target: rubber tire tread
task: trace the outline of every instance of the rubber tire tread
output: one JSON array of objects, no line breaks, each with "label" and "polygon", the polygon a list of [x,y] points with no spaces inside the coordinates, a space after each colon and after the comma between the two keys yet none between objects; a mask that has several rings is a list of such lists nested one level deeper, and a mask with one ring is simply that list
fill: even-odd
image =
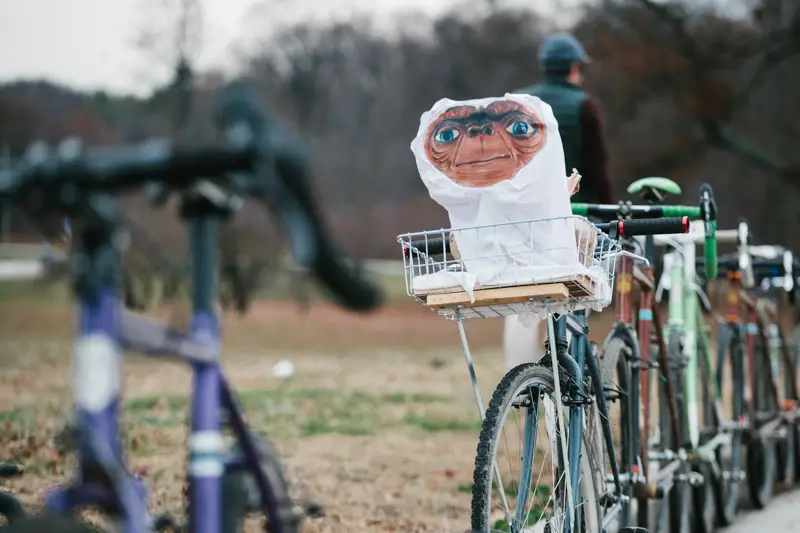
[{"label": "rubber tire tread", "polygon": [[[614,384],[609,382],[610,376],[617,375],[617,384],[620,388],[629,389],[632,381],[631,370],[629,363],[632,353],[631,349],[621,336],[613,336],[605,344],[602,352],[597,359],[604,387],[608,388]],[[620,474],[626,473],[630,474],[636,453],[632,448],[632,432],[630,423],[626,423],[628,429],[626,434],[621,430],[620,441],[624,440],[628,442],[621,442],[620,452],[617,463]],[[619,512],[623,516],[622,527],[628,527],[636,524],[632,523],[637,520],[633,513],[632,504],[632,484],[627,484],[623,489],[622,494],[631,498],[625,510]],[[626,397],[626,411],[623,416],[629,420],[632,412],[639,412],[630,405],[631,394],[629,390]],[[647,500],[640,500],[637,505],[647,505]],[[624,376],[624,383],[621,382],[620,373]],[[620,419],[619,428],[623,427]],[[612,431],[615,425],[612,421]],[[605,459],[605,453],[601,456]]]}]

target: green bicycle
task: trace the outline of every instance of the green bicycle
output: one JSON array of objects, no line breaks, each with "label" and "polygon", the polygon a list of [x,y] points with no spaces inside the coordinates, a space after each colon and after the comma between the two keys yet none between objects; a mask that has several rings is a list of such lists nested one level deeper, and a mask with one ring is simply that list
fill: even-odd
[{"label": "green bicycle", "polygon": [[[643,249],[643,255],[652,262],[655,244],[668,245],[681,260],[673,262],[667,273],[671,283],[669,321],[663,330],[658,306],[654,300],[655,278],[651,269],[635,267],[629,258],[621,258],[618,266],[615,302],[617,322],[605,342],[601,358],[605,373],[614,383],[605,386],[617,389],[617,397],[628,397],[629,411],[640,414],[621,421],[621,428],[633,423],[630,448],[639,456],[629,474],[640,480],[635,486],[638,525],[654,532],[690,533],[696,531],[707,533],[714,529],[719,511],[717,502],[726,500],[733,489],[720,483],[727,455],[718,451],[730,442],[724,427],[719,390],[715,387],[709,349],[710,343],[702,318],[702,309],[708,309],[708,301],[695,279],[695,245],[698,239],[705,243],[705,254],[711,275],[716,264],[716,208],[709,187],[702,186],[700,206],[660,205],[668,195],[682,192],[677,184],[665,178],[646,178],[632,183],[627,192],[641,194],[648,205],[636,206],[624,201],[618,205],[573,204],[573,213],[604,219],[647,218],[662,216],[686,216],[701,222],[690,235],[657,235],[622,243],[632,254]],[[640,288],[638,320],[634,321],[632,290],[634,285]],[[653,370],[658,368],[662,377],[656,387],[652,387]],[[651,420],[651,403],[659,410]],[[660,400],[652,402],[651,394]]]}]

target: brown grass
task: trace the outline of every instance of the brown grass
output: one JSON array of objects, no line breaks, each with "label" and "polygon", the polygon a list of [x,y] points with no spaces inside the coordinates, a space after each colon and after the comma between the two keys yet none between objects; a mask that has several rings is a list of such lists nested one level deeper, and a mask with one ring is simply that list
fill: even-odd
[{"label": "brown grass", "polygon": [[[393,305],[371,315],[349,314],[326,303],[315,303],[306,314],[290,303],[260,302],[243,318],[230,313],[224,318],[224,371],[240,394],[249,420],[256,430],[267,433],[278,445],[296,485],[326,504],[327,517],[307,523],[305,532],[396,531],[465,531],[469,524],[469,487],[480,424],[455,324],[412,302]],[[1,459],[15,459],[27,465],[30,474],[7,483],[29,505],[39,504],[45,488],[68,475],[73,465],[56,438],[69,415],[68,369],[73,314],[68,306],[51,300],[0,302],[0,395]],[[186,405],[191,376],[187,367],[132,357],[125,362],[125,438],[132,468],[150,479],[153,511],[179,511],[182,505]],[[501,345],[501,320],[472,320],[466,325],[485,402],[505,370]],[[592,338],[600,342],[611,323],[611,313],[591,315]],[[272,377],[271,368],[279,359],[291,359],[296,373],[288,381]],[[185,310],[174,307],[159,314],[177,324],[184,320]],[[257,521],[250,522],[247,531],[258,531]]]},{"label": "brown grass", "polygon": [[[479,418],[470,387],[456,326],[419,305],[396,305],[369,316],[341,312],[329,304],[317,303],[305,314],[292,303],[259,303],[244,317],[227,314],[224,325],[224,370],[242,397],[248,417],[255,429],[268,433],[279,446],[292,476],[327,507],[327,517],[308,523],[304,531],[463,531],[468,525],[469,495],[463,488],[471,481]],[[68,306],[52,301],[0,303],[0,363],[5,368],[0,379],[1,425],[0,447],[5,457],[25,463],[30,474],[7,483],[29,505],[39,504],[45,488],[67,476],[72,467],[70,458],[60,450],[57,436],[69,414],[68,372],[72,314]],[[182,504],[186,401],[190,383],[190,370],[176,364],[135,358],[125,361],[125,409],[126,443],[132,468],[151,480],[153,510],[178,510]],[[503,373],[500,320],[476,320],[466,324],[486,399]],[[272,377],[271,368],[280,359],[292,359],[297,373],[287,381]],[[180,323],[182,312],[174,309],[163,313]]]}]

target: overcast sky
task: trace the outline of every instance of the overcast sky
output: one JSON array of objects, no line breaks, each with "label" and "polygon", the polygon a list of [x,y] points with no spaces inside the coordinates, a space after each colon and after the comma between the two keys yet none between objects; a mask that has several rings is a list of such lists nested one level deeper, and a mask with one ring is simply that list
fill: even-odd
[{"label": "overcast sky", "polygon": [[[21,78],[45,78],[83,89],[105,89],[115,92],[144,94],[156,83],[163,83],[164,69],[157,68],[133,43],[148,20],[148,11],[161,0],[0,0],[0,82]],[[199,67],[230,67],[236,44],[245,44],[276,26],[297,21],[322,20],[352,17],[354,13],[371,13],[381,24],[390,25],[397,10],[416,10],[428,16],[434,16],[455,6],[459,0],[269,0],[268,12],[263,8],[267,3],[254,0],[202,0],[205,23],[202,52],[198,60]],[[505,0],[509,4],[528,5],[534,2],[543,8],[550,6],[556,0]]]}]

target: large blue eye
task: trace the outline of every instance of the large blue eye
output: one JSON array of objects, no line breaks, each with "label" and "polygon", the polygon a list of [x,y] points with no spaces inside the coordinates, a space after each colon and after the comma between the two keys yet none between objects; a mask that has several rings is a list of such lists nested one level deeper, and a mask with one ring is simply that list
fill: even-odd
[{"label": "large blue eye", "polygon": [[438,142],[443,144],[447,144],[452,142],[457,139],[460,134],[459,130],[452,128],[443,128],[436,132],[434,139]]},{"label": "large blue eye", "polygon": [[532,125],[525,121],[521,120],[517,120],[512,122],[506,127],[506,131],[511,134],[515,136],[525,137],[530,136],[536,131],[536,126]]}]

